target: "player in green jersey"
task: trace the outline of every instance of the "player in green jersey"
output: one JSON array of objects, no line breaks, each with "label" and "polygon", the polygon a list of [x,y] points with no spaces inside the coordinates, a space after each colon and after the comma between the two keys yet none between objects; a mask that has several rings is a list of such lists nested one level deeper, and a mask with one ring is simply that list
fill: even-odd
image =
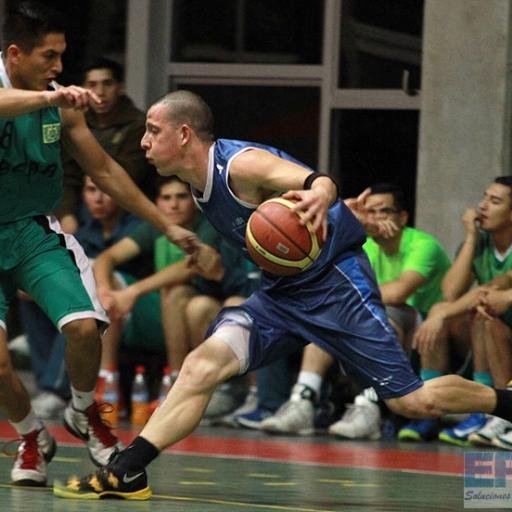
[{"label": "player in green jersey", "polygon": [[55,453],[55,441],[32,411],[27,391],[14,371],[9,357],[5,320],[10,299],[19,289],[29,294],[67,338],[66,364],[72,387],[72,402],[65,412],[65,425],[70,432],[86,441],[91,458],[98,465],[105,464],[119,442],[102,421],[93,396],[101,350],[99,325],[107,319],[95,296],[94,281],[84,253],[74,238],[61,232],[59,223],[50,215],[62,196],[62,170],[60,156],[61,140],[86,173],[122,206],[149,221],[189,252],[195,252],[196,238],[192,233],[171,224],[135,186],[120,166],[105,153],[87,127],[82,112],[91,103],[102,103],[93,92],[77,86],[59,87],[54,81],[62,69],[61,57],[66,48],[64,21],[60,14],[37,2],[21,2],[13,6],[4,21],[2,52],[0,58],[0,378],[0,405],[22,439],[11,475],[14,484],[45,485],[47,477],[46,465]]}]

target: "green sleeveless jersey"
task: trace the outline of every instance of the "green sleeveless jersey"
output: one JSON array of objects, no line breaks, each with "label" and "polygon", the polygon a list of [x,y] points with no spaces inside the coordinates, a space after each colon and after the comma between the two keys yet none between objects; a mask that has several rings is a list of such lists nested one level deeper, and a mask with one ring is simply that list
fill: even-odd
[{"label": "green sleeveless jersey", "polygon": [[[60,154],[60,143],[61,121],[58,108],[51,107],[14,117],[0,117],[0,223],[7,223],[26,218],[50,213],[60,201],[63,193],[62,168]],[[0,87],[7,86],[5,76],[0,74]]]},{"label": "green sleeveless jersey", "polygon": [[497,276],[504,274],[512,270],[512,253],[508,253],[501,259],[497,259],[490,234],[484,231],[480,231],[472,264],[472,267],[479,285],[487,283]]},{"label": "green sleeveless jersey", "polygon": [[[504,274],[512,270],[512,252],[507,252],[502,259],[497,259],[491,236],[488,232],[481,230],[479,233],[476,249],[472,264],[472,268],[479,285],[487,283],[497,276]],[[512,308],[509,308],[504,314],[500,316],[501,320],[506,323],[509,327],[512,327]]]}]

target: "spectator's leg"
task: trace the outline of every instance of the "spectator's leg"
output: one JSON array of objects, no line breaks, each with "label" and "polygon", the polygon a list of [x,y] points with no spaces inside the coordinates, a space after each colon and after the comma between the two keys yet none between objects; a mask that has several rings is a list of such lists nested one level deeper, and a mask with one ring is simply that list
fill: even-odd
[{"label": "spectator's leg", "polygon": [[118,362],[119,348],[123,330],[123,326],[124,324],[122,320],[117,320],[115,321],[111,321],[106,331],[101,338],[101,360],[100,367],[103,369],[107,369],[114,372],[118,366]]},{"label": "spectator's leg", "polygon": [[32,369],[38,388],[42,389],[41,378],[42,380],[52,349],[53,342],[58,332],[46,315],[34,301],[30,300],[19,300],[19,308],[22,326],[27,338],[27,342],[30,348],[30,356]]},{"label": "spectator's leg", "polygon": [[186,308],[189,302],[196,292],[191,286],[182,285],[174,287],[170,289],[163,289],[161,292],[161,302],[162,324],[165,339],[168,363],[173,370],[179,370],[189,350],[189,334],[186,316]]},{"label": "spectator's leg", "polygon": [[65,366],[65,353],[66,341],[64,336],[60,333],[55,336],[51,353],[44,373],[41,379],[41,388],[44,390],[50,391],[65,399],[70,398],[70,387],[69,380]]},{"label": "spectator's leg", "polygon": [[260,406],[272,411],[276,410],[290,397],[291,383],[291,375],[287,358],[282,358],[266,366],[261,368],[256,371],[256,381],[258,392],[258,401]]},{"label": "spectator's leg", "polygon": [[32,406],[37,416],[43,419],[54,419],[60,416],[67,404],[68,399],[71,395],[70,385],[65,366],[65,350],[66,342],[64,336],[59,333],[54,338],[52,350],[39,383],[42,392],[32,400]]},{"label": "spectator's leg", "polygon": [[310,435],[314,430],[315,403],[319,398],[323,379],[334,359],[323,350],[313,344],[309,344],[304,349],[300,372],[296,383],[293,387],[289,400],[280,407],[273,416],[267,418],[261,422],[261,430],[271,433]]},{"label": "spectator's leg", "polygon": [[493,321],[485,321],[485,347],[487,359],[494,384],[498,388],[504,388],[512,378],[512,357],[511,334],[511,329],[504,323],[498,320]]},{"label": "spectator's leg", "polygon": [[186,315],[189,337],[190,348],[192,349],[198,346],[204,339],[208,327],[220,310],[221,308],[221,304],[215,297],[204,295],[200,295],[190,299],[190,300],[186,307]]},{"label": "spectator's leg", "polygon": [[471,345],[473,353],[473,365],[474,373],[481,374],[489,374],[489,365],[487,356],[486,341],[485,323],[483,319],[479,317],[474,317],[471,322]]}]

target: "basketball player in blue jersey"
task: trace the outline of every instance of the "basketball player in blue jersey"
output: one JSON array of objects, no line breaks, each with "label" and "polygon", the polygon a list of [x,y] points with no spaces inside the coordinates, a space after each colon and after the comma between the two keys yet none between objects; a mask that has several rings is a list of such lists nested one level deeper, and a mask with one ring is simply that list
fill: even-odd
[{"label": "basketball player in blue jersey", "polygon": [[233,140],[214,140],[212,112],[201,98],[187,91],[177,91],[167,95],[152,106],[147,114],[146,131],[141,143],[147,158],[164,175],[174,174],[191,184],[196,201],[215,228],[234,243],[243,247],[246,221],[259,203],[277,195],[298,200],[296,208],[304,211],[316,228],[322,225],[327,229],[327,237],[320,257],[305,272],[289,277],[264,276],[262,286],[239,307],[222,310],[211,327],[205,342],[189,354],[174,385],[163,403],[128,448],[113,457],[108,465],[81,479],[73,477],[64,485],[56,483],[53,490],[57,496],[88,499],[113,496],[131,499],[146,499],[150,497],[145,468],[162,450],[190,434],[198,424],[215,388],[227,379],[262,366],[310,342],[317,344],[339,360],[345,369],[359,378],[363,386],[373,386],[379,395],[394,412],[412,418],[433,417],[448,413],[483,411],[512,420],[512,392],[485,387],[455,375],[445,376],[422,383],[413,372],[393,330],[388,323],[375,280],[361,246],[366,237],[363,227],[346,205],[338,199],[337,187],[330,177],[312,171],[284,153],[268,146]]},{"label": "basketball player in blue jersey", "polygon": [[58,222],[50,214],[62,198],[62,167],[60,157],[61,138],[87,174],[122,206],[145,218],[167,234],[173,241],[193,250],[195,235],[177,226],[171,226],[166,218],[134,185],[120,166],[106,154],[87,127],[81,112],[91,102],[102,103],[96,95],[85,89],[73,86],[60,88],[53,82],[62,69],[61,57],[66,47],[63,18],[55,11],[35,2],[13,2],[2,29],[3,44],[0,56],[0,406],[21,438],[11,475],[14,484],[44,486],[47,479],[47,464],[55,454],[55,441],[31,408],[28,393],[13,369],[8,350],[5,318],[10,301],[18,289],[28,293],[39,305],[67,339],[66,363],[72,387],[72,402],[64,412],[66,429],[87,443],[91,458],[98,465],[105,464],[118,445],[117,439],[103,421],[93,395],[99,366],[101,347],[98,327],[108,319],[95,296],[94,278],[85,254],[74,238],[63,233]]}]

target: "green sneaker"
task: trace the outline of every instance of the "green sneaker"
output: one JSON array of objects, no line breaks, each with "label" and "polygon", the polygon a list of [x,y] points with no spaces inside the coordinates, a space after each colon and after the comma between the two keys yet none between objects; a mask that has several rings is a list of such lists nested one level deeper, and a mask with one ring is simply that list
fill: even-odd
[{"label": "green sneaker", "polygon": [[434,438],[438,432],[439,426],[439,420],[435,419],[428,419],[424,420],[414,420],[409,423],[399,430],[397,437],[401,441],[423,442]]}]

